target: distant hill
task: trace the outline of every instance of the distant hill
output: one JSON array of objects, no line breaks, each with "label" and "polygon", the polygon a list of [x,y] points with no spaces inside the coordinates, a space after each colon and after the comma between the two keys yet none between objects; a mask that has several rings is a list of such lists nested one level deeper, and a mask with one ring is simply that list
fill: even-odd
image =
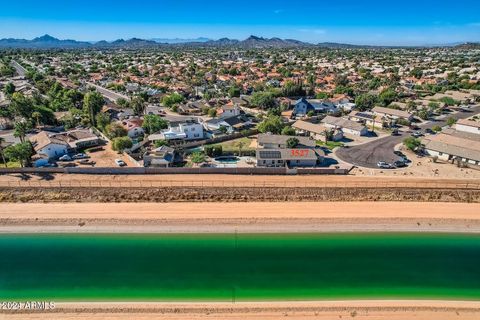
[{"label": "distant hill", "polygon": [[462,43],[464,44],[459,44],[455,46],[455,48],[460,49],[480,49],[480,43]]},{"label": "distant hill", "polygon": [[49,35],[45,35],[40,37],[34,38],[33,40],[17,39],[12,39],[12,38],[0,40],[0,48],[78,48],[87,47],[91,45],[90,43],[86,42],[82,42],[74,40],[60,40]]},{"label": "distant hill", "polygon": [[[136,38],[126,40],[121,39],[110,42],[104,40],[96,42],[85,42],[73,40],[61,40],[49,35],[45,35],[31,40],[19,39],[0,39],[0,48],[63,49],[91,48],[108,49],[130,49],[141,48],[164,47],[210,47],[227,48],[229,47],[243,49],[268,48],[329,48],[333,49],[376,48],[386,48],[389,46],[380,46],[358,45],[328,42],[313,44],[292,39],[268,38],[259,37],[253,35],[242,41],[234,39],[224,38],[216,40],[211,40],[207,38],[185,39],[167,39],[157,38],[148,40]],[[480,47],[480,43],[466,43],[462,44],[437,45],[440,47],[454,47],[460,49],[474,49]]]}]

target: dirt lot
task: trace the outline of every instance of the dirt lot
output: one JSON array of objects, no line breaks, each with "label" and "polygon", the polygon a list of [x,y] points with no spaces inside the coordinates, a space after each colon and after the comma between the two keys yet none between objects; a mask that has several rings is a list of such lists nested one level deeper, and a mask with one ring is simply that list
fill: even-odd
[{"label": "dirt lot", "polygon": [[116,159],[122,159],[130,167],[134,167],[139,166],[131,160],[131,158],[124,154],[118,154],[117,152],[113,151],[111,147],[110,141],[107,145],[97,148],[91,149],[87,154],[91,157],[90,161],[91,160],[96,162],[95,167],[115,167],[116,165],[114,161]]},{"label": "dirt lot", "polygon": [[470,168],[459,168],[454,164],[442,162],[434,163],[432,159],[428,157],[419,157],[412,152],[404,149],[401,151],[413,162],[406,168],[392,170],[363,168],[355,168],[350,174],[361,176],[376,176],[389,177],[402,176],[425,177],[454,178],[463,179],[480,179],[480,169]]}]

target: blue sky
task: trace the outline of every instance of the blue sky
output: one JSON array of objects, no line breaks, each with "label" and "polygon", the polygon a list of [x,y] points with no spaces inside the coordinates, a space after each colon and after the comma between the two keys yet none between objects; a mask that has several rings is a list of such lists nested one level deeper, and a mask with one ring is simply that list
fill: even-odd
[{"label": "blue sky", "polygon": [[207,37],[215,39],[226,37],[243,39],[252,34],[267,37],[293,38],[314,43],[328,41],[361,44],[409,45],[434,44],[471,41],[480,41],[480,0],[405,0],[401,1],[377,0],[345,0],[341,1],[305,0],[243,0],[237,1],[203,0],[137,0],[133,1],[119,0],[50,0],[46,1],[32,0],[2,2],[0,13],[0,38],[9,37],[29,39],[47,33],[59,38],[94,41],[136,37],[145,38],[186,38]]}]

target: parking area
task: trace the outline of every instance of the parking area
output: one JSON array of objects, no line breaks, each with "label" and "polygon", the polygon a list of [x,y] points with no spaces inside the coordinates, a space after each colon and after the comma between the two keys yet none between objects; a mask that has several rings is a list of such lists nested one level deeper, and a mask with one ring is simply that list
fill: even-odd
[{"label": "parking area", "polygon": [[136,167],[139,165],[133,161],[128,155],[124,154],[120,154],[112,150],[110,143],[106,145],[99,147],[88,149],[86,151],[86,155],[90,156],[90,160],[95,162],[95,167],[116,167],[115,159],[121,159],[126,163],[128,167]]}]

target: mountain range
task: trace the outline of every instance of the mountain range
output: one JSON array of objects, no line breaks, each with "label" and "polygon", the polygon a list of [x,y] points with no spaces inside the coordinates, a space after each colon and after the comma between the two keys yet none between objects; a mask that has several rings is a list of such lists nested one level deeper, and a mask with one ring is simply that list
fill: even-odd
[{"label": "mountain range", "polygon": [[[109,49],[127,49],[144,48],[167,47],[209,47],[213,48],[218,47],[228,47],[244,49],[267,48],[316,48],[375,48],[376,46],[357,45],[327,42],[315,44],[300,41],[291,39],[269,38],[258,37],[253,35],[244,40],[239,40],[226,38],[222,38],[217,40],[211,40],[206,38],[188,39],[162,39],[160,38],[147,40],[136,38],[126,40],[122,39],[109,42],[105,41],[91,42],[71,40],[61,40],[49,35],[45,35],[31,40],[7,38],[8,39],[0,39],[0,48],[40,49],[84,49],[88,48]],[[464,44],[444,45],[446,47],[473,48],[480,48],[480,43],[462,43]]]}]

